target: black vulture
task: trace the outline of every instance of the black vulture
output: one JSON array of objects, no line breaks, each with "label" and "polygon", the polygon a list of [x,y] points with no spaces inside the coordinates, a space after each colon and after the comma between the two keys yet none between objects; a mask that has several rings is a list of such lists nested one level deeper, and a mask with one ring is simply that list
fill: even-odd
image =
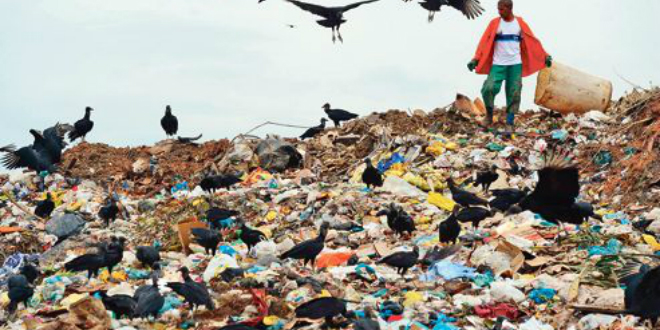
[{"label": "black vulture", "polygon": [[339,127],[342,121],[348,121],[353,119],[359,117],[358,115],[341,109],[331,109],[330,103],[325,103],[322,107],[330,120],[334,123],[335,127]]},{"label": "black vulture", "polygon": [[370,306],[365,308],[364,317],[358,319],[353,321],[353,330],[380,330],[380,325],[378,321],[378,317]]},{"label": "black vulture", "polygon": [[349,10],[359,7],[361,5],[379,1],[377,0],[367,0],[358,2],[344,6],[336,7],[327,7],[295,0],[287,0],[302,9],[309,12],[325,18],[316,22],[320,25],[332,29],[332,39],[334,43],[336,39],[335,32],[336,31],[338,39],[343,42],[342,36],[339,31],[340,25],[346,22],[342,15]]},{"label": "black vulture", "polygon": [[94,276],[98,276],[99,269],[100,269],[106,266],[105,257],[107,250],[107,246],[103,244],[99,246],[97,253],[93,253],[81,255],[66,263],[65,264],[65,269],[68,271],[78,272],[81,271],[88,271],[88,278],[90,279]]},{"label": "black vulture", "polygon": [[460,222],[472,222],[474,229],[478,228],[480,222],[487,218],[493,216],[493,212],[491,210],[480,207],[468,207],[460,210],[456,215],[456,219]]},{"label": "black vulture", "polygon": [[452,178],[449,178],[447,181],[450,191],[451,191],[453,200],[460,205],[466,207],[473,205],[488,205],[488,201],[485,200],[470,192],[464,190],[456,186]]},{"label": "black vulture", "polygon": [[399,235],[403,235],[403,233],[408,233],[410,236],[416,229],[415,223],[413,219],[401,206],[391,203],[389,207],[377,213],[377,216],[381,216],[386,215],[388,225],[394,233]]},{"label": "black vulture", "polygon": [[[2,161],[3,166],[11,170],[13,169],[26,168],[33,171],[40,172],[46,171],[52,173],[56,172],[57,170],[56,164],[52,161],[52,157],[43,149],[36,150],[33,145],[28,146],[17,149],[14,145],[10,145],[0,148],[0,152],[4,152],[7,153],[3,156]],[[35,143],[38,144],[43,143],[44,138],[41,134],[34,130],[29,130],[35,137]]]},{"label": "black vulture", "polygon": [[483,191],[489,191],[491,184],[495,182],[499,178],[499,174],[497,172],[497,166],[493,165],[490,169],[483,171],[478,172],[476,176],[475,185],[481,185]]},{"label": "black vulture", "polygon": [[253,247],[263,240],[266,240],[266,235],[261,231],[249,228],[243,219],[240,229],[240,233],[239,237],[248,247],[248,254],[252,249]]},{"label": "black vulture", "polygon": [[106,204],[100,208],[98,215],[104,222],[107,228],[110,224],[110,223],[115,221],[118,213],[119,213],[119,209],[114,198],[110,197],[106,200]]},{"label": "black vulture", "polygon": [[49,218],[55,208],[55,204],[52,200],[51,194],[47,192],[46,197],[46,199],[38,202],[37,203],[34,213],[39,217],[46,219]]},{"label": "black vulture", "polygon": [[451,215],[444,221],[439,225],[439,239],[440,243],[456,243],[458,239],[461,229],[461,227],[456,216],[457,216],[459,208],[458,205],[456,205]]},{"label": "black vulture", "polygon": [[178,136],[177,139],[180,143],[187,144],[191,144],[196,145],[196,141],[202,138],[203,134],[199,134],[198,136],[192,137],[184,137]]},{"label": "black vulture", "polygon": [[52,163],[56,164],[60,163],[63,149],[67,146],[65,139],[65,134],[73,129],[70,125],[57,123],[52,127],[48,128],[42,132],[44,133],[39,135],[37,131],[31,130],[32,135],[36,137],[33,146],[37,152],[47,154]]},{"label": "black vulture", "polygon": [[97,291],[97,293],[101,298],[101,300],[106,309],[115,313],[117,319],[121,319],[123,317],[133,318],[137,305],[137,301],[132,297],[128,295],[122,294],[117,294],[112,296],[108,296],[106,292],[102,291]]},{"label": "black vulture", "polygon": [[161,260],[160,255],[160,243],[156,242],[155,246],[141,246],[137,247],[136,254],[136,258],[140,261],[143,266],[153,268],[154,264]]},{"label": "black vulture", "polygon": [[120,263],[123,259],[123,254],[125,246],[125,237],[112,237],[110,242],[107,246],[107,252],[105,253],[104,264],[108,269],[109,273],[111,274],[114,267]]},{"label": "black vulture", "polygon": [[362,175],[362,181],[366,184],[368,188],[382,187],[383,181],[382,175],[378,169],[373,166],[371,159],[367,158],[365,160],[366,167]]},{"label": "black vulture", "polygon": [[209,294],[207,287],[202,283],[195,282],[190,276],[188,268],[182,267],[180,270],[184,283],[174,282],[167,283],[168,287],[178,294],[184,297],[184,300],[190,304],[193,310],[198,306],[204,306],[209,310],[214,310],[214,303]]},{"label": "black vulture", "polygon": [[427,252],[421,261],[421,264],[425,266],[430,266],[437,262],[449,257],[461,250],[461,244],[455,244],[453,245],[442,248],[436,245],[432,250]]},{"label": "black vulture", "polygon": [[493,209],[497,210],[501,212],[505,212],[509,210],[512,206],[519,203],[529,192],[526,190],[522,190],[511,188],[506,189],[500,189],[492,190],[491,193],[496,197],[489,202],[489,206]]},{"label": "black vulture", "polygon": [[321,124],[318,126],[312,127],[306,130],[300,137],[301,140],[304,140],[308,138],[311,138],[324,131],[327,120],[326,118],[322,118],[321,120]]},{"label": "black vulture", "polygon": [[151,315],[155,318],[157,318],[159,312],[165,303],[165,299],[160,293],[158,287],[158,276],[156,272],[152,272],[152,284],[140,287],[134,294],[134,298],[137,302],[134,316],[140,318],[145,318]]},{"label": "black vulture", "polygon": [[201,180],[200,185],[204,191],[214,193],[216,189],[221,189],[223,188],[228,189],[232,186],[242,181],[238,176],[231,174],[225,174],[219,175],[207,176]]},{"label": "black vulture", "polygon": [[[428,21],[431,22],[433,21],[435,13],[440,11],[442,6],[450,6],[460,11],[469,19],[474,19],[480,16],[484,12],[484,8],[480,4],[480,0],[424,0],[418,4],[422,7],[429,11],[428,17]],[[407,2],[411,0],[409,0],[403,0]]]},{"label": "black vulture", "polygon": [[418,262],[419,256],[419,247],[415,246],[412,252],[396,252],[379,260],[376,264],[384,264],[388,265],[397,269],[397,273],[403,277],[408,270],[408,269],[413,267]]},{"label": "black vulture", "polygon": [[292,248],[281,255],[280,259],[284,260],[289,258],[294,259],[303,260],[303,266],[306,266],[309,261],[314,267],[315,263],[315,260],[318,255],[323,249],[325,245],[325,240],[330,223],[324,222],[321,226],[317,237],[313,239],[301,242]]},{"label": "black vulture", "polygon": [[296,308],[295,313],[297,318],[314,319],[312,320],[321,319],[325,319],[327,324],[331,326],[333,317],[340,315],[347,315],[346,301],[344,300],[332,297],[320,297],[322,298],[317,298],[304,303]]},{"label": "black vulture", "polygon": [[176,135],[178,130],[178,121],[177,117],[172,114],[171,106],[167,105],[166,108],[164,117],[161,120],[161,125],[165,132],[168,137],[171,136]]},{"label": "black vulture", "polygon": [[34,290],[30,285],[29,281],[25,276],[20,274],[10,276],[7,283],[8,289],[8,294],[10,302],[7,308],[8,313],[14,313],[17,309],[19,304],[23,303],[24,307],[27,308],[27,301],[33,296]]},{"label": "black vulture", "polygon": [[648,265],[642,264],[637,266],[637,272],[636,272],[621,279],[620,282],[626,285],[624,296],[625,312],[639,317],[645,320],[649,320],[654,324],[660,315],[660,265],[652,268]]},{"label": "black vulture", "polygon": [[85,114],[83,118],[75,122],[73,130],[69,134],[69,138],[72,142],[77,139],[81,137],[83,142],[86,136],[93,128],[94,122],[90,120],[90,115],[93,110],[94,109],[88,106],[85,110]]},{"label": "black vulture", "polygon": [[221,240],[221,236],[220,232],[203,228],[194,228],[190,230],[196,243],[203,247],[204,247],[206,253],[215,256],[219,244]]},{"label": "black vulture", "polygon": [[223,227],[219,221],[224,220],[240,215],[238,211],[227,209],[220,208],[215,206],[212,206],[207,210],[206,215],[206,221],[210,224],[212,229],[220,229]]},{"label": "black vulture", "polygon": [[35,280],[39,278],[40,274],[40,269],[39,271],[38,267],[31,263],[27,263],[22,266],[20,270],[20,274],[24,275],[30,284],[34,284]]}]

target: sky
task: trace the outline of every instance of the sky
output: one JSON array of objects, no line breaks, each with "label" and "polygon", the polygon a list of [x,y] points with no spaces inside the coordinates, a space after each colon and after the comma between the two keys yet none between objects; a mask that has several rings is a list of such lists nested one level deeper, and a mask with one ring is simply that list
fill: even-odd
[{"label": "sky", "polygon": [[[316,24],[316,17],[282,0],[267,0],[259,5],[256,0],[0,0],[0,144],[31,144],[29,128],[44,129],[58,122],[72,123],[82,118],[85,106],[93,106],[95,127],[86,140],[118,146],[152,144],[166,137],[159,124],[168,103],[179,120],[179,135],[193,136],[203,132],[205,140],[232,137],[268,120],[313,127],[324,114],[321,107],[325,102],[362,115],[390,109],[432,109],[450,104],[458,93],[477,97],[485,77],[468,72],[466,67],[488,22],[497,15],[496,0],[481,0],[487,12],[476,20],[468,20],[453,8],[445,7],[429,25],[426,11],[413,1],[383,0],[349,11],[341,30],[345,43],[332,44],[330,30]],[[550,1],[516,0],[514,12],[524,18],[555,60],[614,82],[614,98],[632,87],[626,80],[645,87],[660,80],[660,45],[657,41],[659,0],[556,0]],[[534,109],[533,98],[536,76],[524,80],[523,108]],[[294,136],[303,133],[301,129],[265,127],[255,133]],[[318,4],[343,5],[351,0],[316,0]],[[503,92],[497,100],[497,105],[505,104]]]}]

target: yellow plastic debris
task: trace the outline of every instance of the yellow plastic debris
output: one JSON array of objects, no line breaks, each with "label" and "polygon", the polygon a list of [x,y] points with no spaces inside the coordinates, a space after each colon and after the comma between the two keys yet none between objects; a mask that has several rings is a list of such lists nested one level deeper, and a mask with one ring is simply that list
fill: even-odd
[{"label": "yellow plastic debris", "polygon": [[441,208],[447,211],[452,211],[456,203],[452,200],[439,193],[438,193],[433,192],[429,193],[427,201],[431,204]]},{"label": "yellow plastic debris", "polygon": [[423,301],[423,296],[420,292],[416,291],[410,291],[405,294],[404,299],[403,306],[406,307],[410,307],[419,302]]},{"label": "yellow plastic debris", "polygon": [[[123,271],[114,271],[112,274],[112,279],[116,281],[119,281],[124,282],[128,280],[128,274]],[[104,269],[99,276],[99,279],[106,283],[110,282],[110,274],[109,274],[107,269]]]},{"label": "yellow plastic debris", "polygon": [[329,291],[325,290],[321,290],[323,291],[319,294],[318,298],[327,297],[332,297],[332,296]]},{"label": "yellow plastic debris", "polygon": [[402,163],[395,163],[385,172],[385,176],[393,176],[402,177],[406,174],[407,170],[407,165]]},{"label": "yellow plastic debris", "polygon": [[82,207],[84,203],[85,202],[79,201],[76,202],[71,204],[67,207],[67,211],[72,212],[79,211]]},{"label": "yellow plastic debris", "polygon": [[67,296],[67,297],[60,301],[60,305],[64,307],[68,307],[72,304],[88,296],[87,294],[78,294],[74,293]]},{"label": "yellow plastic debris", "polygon": [[658,243],[656,239],[652,236],[646,234],[642,236],[645,243],[646,243],[651,246],[654,251],[660,251],[660,243]]},{"label": "yellow plastic debris", "polygon": [[268,212],[266,216],[266,221],[271,222],[277,217],[277,212],[273,210],[272,210]]},{"label": "yellow plastic debris", "polygon": [[435,142],[426,148],[426,152],[436,157],[440,156],[441,155],[445,152],[446,149],[443,142]]},{"label": "yellow plastic debris", "polygon": [[275,316],[266,316],[263,320],[264,325],[269,326],[275,325],[279,320],[279,317]]}]

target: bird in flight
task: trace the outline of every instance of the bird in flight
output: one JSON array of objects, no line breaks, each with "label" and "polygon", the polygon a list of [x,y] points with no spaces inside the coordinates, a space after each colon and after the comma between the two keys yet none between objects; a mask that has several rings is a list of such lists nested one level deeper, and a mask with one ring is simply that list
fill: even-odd
[{"label": "bird in flight", "polygon": [[[480,16],[484,12],[484,8],[480,4],[480,0],[424,0],[418,4],[429,11],[428,17],[428,21],[431,22],[433,21],[435,13],[440,11],[442,6],[449,6],[454,8],[460,11],[469,19],[474,19]],[[407,2],[411,0],[403,0]]]}]

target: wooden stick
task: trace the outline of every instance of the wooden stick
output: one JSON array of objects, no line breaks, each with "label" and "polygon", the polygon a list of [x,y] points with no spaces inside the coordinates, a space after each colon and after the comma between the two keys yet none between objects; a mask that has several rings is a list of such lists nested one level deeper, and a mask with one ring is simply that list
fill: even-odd
[{"label": "wooden stick", "polygon": [[29,215],[35,217],[41,221],[44,221],[45,219],[38,216],[23,206],[17,203],[11,195],[10,193],[6,193],[6,195],[11,203],[20,209],[20,210]]},{"label": "wooden stick", "polygon": [[582,305],[570,305],[569,307],[577,311],[582,312],[590,313],[611,314],[627,314],[627,310],[617,309],[609,307],[588,306]]}]

